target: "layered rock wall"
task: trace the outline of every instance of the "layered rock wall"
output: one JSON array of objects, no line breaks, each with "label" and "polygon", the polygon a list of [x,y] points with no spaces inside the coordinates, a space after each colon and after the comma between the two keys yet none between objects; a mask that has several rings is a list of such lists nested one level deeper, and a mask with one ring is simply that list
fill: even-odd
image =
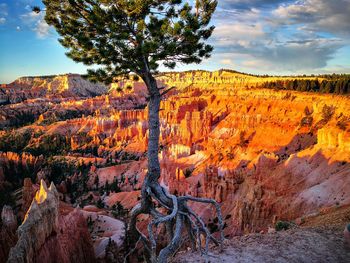
[{"label": "layered rock wall", "polygon": [[18,236],[18,241],[15,247],[11,249],[8,262],[18,263],[21,262],[31,262],[35,261],[39,249],[44,245],[47,238],[57,231],[59,200],[57,191],[52,183],[48,190],[44,181],[42,181],[39,192],[35,196],[22,224],[17,230]]},{"label": "layered rock wall", "polygon": [[2,209],[1,214],[0,235],[0,263],[5,263],[12,245],[13,246],[16,244],[17,240],[16,234],[17,222],[13,209],[10,207],[5,205]]},{"label": "layered rock wall", "polygon": [[60,211],[60,203],[58,193],[52,182],[49,189],[42,179],[39,191],[36,194],[29,208],[22,224],[17,230],[18,238],[18,242],[10,251],[8,262],[18,263],[23,262],[95,262],[90,237],[87,230],[86,222],[82,214],[77,209],[69,213]]},{"label": "layered rock wall", "polygon": [[[350,204],[350,193],[344,188],[349,181],[350,105],[348,97],[314,93],[260,89],[253,88],[260,82],[270,81],[274,78],[260,78],[227,71],[209,72],[170,73],[159,77],[159,84],[178,87],[161,102],[160,119],[160,160],[162,171],[161,181],[173,192],[213,198],[222,203],[227,225],[226,234],[241,234],[247,232],[264,230],[278,220],[292,220],[305,214],[316,212],[323,207]],[[100,186],[118,181],[121,191],[138,190],[147,171],[146,155],[148,132],[147,115],[146,100],[121,92],[117,97],[112,90],[112,94],[91,99],[65,101],[43,114],[41,120],[50,119],[50,114],[85,108],[87,115],[32,127],[40,129],[41,135],[30,141],[32,149],[55,143],[47,137],[61,135],[65,150],[62,155],[76,156],[93,162],[94,158],[108,160],[108,167],[94,168],[90,178],[98,176]],[[142,91],[142,84],[138,82],[133,86]],[[205,215],[208,209],[197,209]],[[59,85],[53,89],[61,89]]]},{"label": "layered rock wall", "polygon": [[74,74],[66,74],[68,75],[63,75],[48,77],[23,77],[18,79],[12,83],[1,89],[0,101],[6,101],[13,103],[19,102],[25,99],[31,99],[52,94],[67,96],[90,97],[92,96],[101,95],[107,92],[107,87],[101,84],[94,84],[84,79],[80,75]]}]

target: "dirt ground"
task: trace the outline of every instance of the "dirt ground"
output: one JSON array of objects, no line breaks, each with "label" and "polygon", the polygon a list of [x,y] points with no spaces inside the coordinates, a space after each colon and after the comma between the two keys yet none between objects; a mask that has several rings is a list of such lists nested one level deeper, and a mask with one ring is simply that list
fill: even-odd
[{"label": "dirt ground", "polygon": [[[221,252],[217,249],[213,249],[207,258],[207,262],[217,262],[244,263],[257,262],[261,263],[276,262],[281,263],[285,262],[298,263],[350,263],[350,247],[345,244],[343,232],[346,224],[350,222],[350,207],[336,209],[313,217],[305,219],[305,224],[289,230],[266,234],[252,234],[231,239],[225,241],[224,251]],[[201,256],[196,252],[179,252],[174,262],[184,263],[185,262],[206,262],[206,258]]]}]

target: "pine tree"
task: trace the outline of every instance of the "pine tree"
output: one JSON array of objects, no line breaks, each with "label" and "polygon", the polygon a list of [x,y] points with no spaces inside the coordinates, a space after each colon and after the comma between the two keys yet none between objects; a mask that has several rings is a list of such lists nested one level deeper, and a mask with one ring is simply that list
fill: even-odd
[{"label": "pine tree", "polygon": [[[165,262],[180,247],[182,230],[185,224],[192,232],[191,236],[196,233],[196,229],[200,229],[207,234],[207,241],[214,239],[201,223],[202,222],[187,205],[187,201],[195,201],[213,204],[217,210],[219,218],[221,218],[220,206],[213,200],[190,197],[177,197],[167,192],[158,182],[161,173],[158,156],[160,127],[159,120],[159,110],[161,98],[171,89],[163,90],[157,86],[155,77],[160,64],[172,69],[179,63],[185,64],[199,63],[204,59],[210,57],[213,47],[205,43],[215,28],[209,24],[217,5],[217,0],[196,0],[193,7],[188,1],[176,0],[42,0],[46,7],[45,19],[48,24],[54,26],[60,36],[59,42],[68,50],[66,54],[75,61],[90,65],[99,65],[98,69],[88,71],[87,77],[92,81],[111,83],[118,77],[135,74],[143,80],[148,90],[148,102],[149,140],[147,153],[148,157],[148,171],[141,192],[141,202],[132,211],[129,232],[130,243],[134,244],[139,239],[143,242],[146,251],[152,262]],[[152,232],[152,227],[161,223],[173,224],[174,230],[168,233],[172,241],[156,255],[156,241]],[[149,214],[155,218],[149,225],[149,240],[151,245],[144,241],[145,237],[136,228],[137,217],[142,214]],[[157,200],[162,206],[169,209],[169,216],[163,215],[156,211],[153,204],[153,198]]]}]

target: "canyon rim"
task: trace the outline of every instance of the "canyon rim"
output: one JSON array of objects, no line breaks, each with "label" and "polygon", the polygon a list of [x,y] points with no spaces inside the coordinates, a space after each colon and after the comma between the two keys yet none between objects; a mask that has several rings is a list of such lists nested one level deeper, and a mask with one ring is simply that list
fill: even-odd
[{"label": "canyon rim", "polygon": [[350,262],[350,37],[349,28],[350,0],[256,1],[174,0],[144,1],[122,0],[0,1],[0,83],[0,134],[0,262],[153,262]]}]

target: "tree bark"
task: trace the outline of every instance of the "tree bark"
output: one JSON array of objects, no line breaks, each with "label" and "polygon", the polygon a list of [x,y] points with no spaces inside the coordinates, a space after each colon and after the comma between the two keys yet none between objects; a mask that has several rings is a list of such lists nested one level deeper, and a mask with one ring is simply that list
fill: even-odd
[{"label": "tree bark", "polygon": [[147,87],[149,95],[148,110],[148,116],[149,134],[147,154],[148,160],[148,172],[145,181],[150,184],[156,183],[160,177],[160,165],[158,156],[160,131],[159,112],[161,99],[161,95],[159,89],[158,89],[156,80],[151,73],[147,72],[142,77]]},{"label": "tree bark", "polygon": [[156,81],[153,77],[150,81],[151,87],[149,88],[150,92],[149,102],[148,107],[148,117],[149,129],[148,152],[147,154],[148,158],[148,176],[147,174],[149,180],[152,184],[158,181],[161,172],[160,168],[159,157],[158,159],[159,141],[160,131],[159,112],[160,106],[161,96],[157,87]]},{"label": "tree bark", "polygon": [[[160,104],[162,95],[158,89],[156,80],[150,72],[146,71],[146,73],[140,75],[147,86],[149,95],[148,112],[149,133],[147,157],[148,157],[148,171],[143,183],[141,191],[141,202],[132,209],[129,230],[130,243],[135,244],[130,252],[125,258],[125,263],[129,254],[136,249],[139,242],[143,242],[145,255],[153,263],[166,263],[171,256],[173,256],[180,247],[183,240],[182,233],[182,229],[187,228],[192,246],[195,250],[197,244],[200,251],[207,256],[208,248],[208,243],[210,239],[216,244],[222,243],[223,239],[223,228],[224,224],[222,218],[220,206],[215,200],[209,199],[197,198],[189,196],[178,197],[169,193],[167,189],[161,186],[158,181],[161,174],[160,165],[158,155],[159,148],[160,126],[159,116]],[[197,202],[210,204],[215,206],[219,223],[219,230],[221,233],[220,241],[216,240],[207,228],[203,220],[187,205],[187,201]],[[161,224],[165,224],[168,237],[168,245],[160,251],[159,256],[156,255],[157,249],[157,242],[153,232],[153,227],[157,227]],[[137,229],[137,217],[142,214],[146,214],[150,215],[152,219],[148,226],[148,238],[141,231]],[[155,203],[168,210],[168,214],[163,214],[157,210]],[[200,241],[200,232],[206,236],[206,243],[203,248]]]}]

